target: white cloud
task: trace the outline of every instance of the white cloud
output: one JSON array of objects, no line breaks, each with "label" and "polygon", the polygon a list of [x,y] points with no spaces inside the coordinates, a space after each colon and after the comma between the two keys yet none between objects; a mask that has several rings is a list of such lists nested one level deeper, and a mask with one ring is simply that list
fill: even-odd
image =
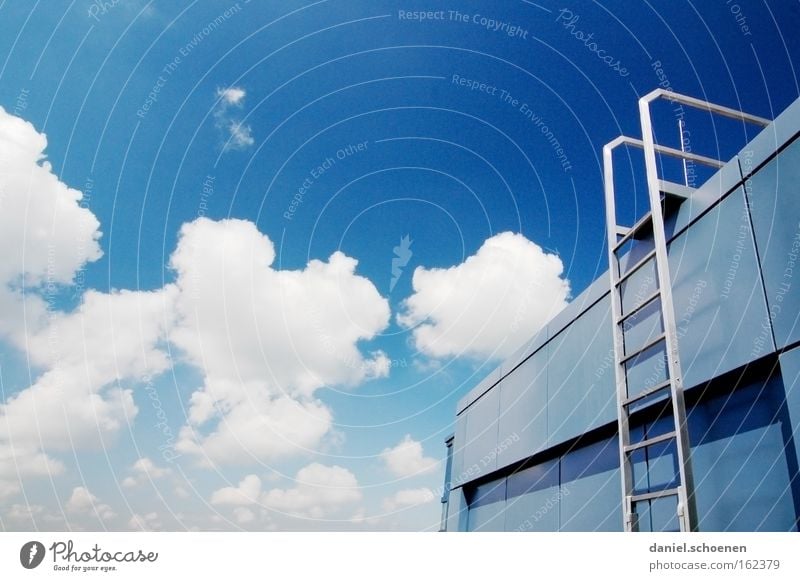
[{"label": "white cloud", "polygon": [[71,449],[86,445],[101,446],[137,413],[129,387],[123,383],[167,368],[166,354],[156,346],[164,335],[166,314],[173,309],[160,310],[174,293],[169,288],[155,293],[123,292],[107,294],[90,291],[83,295],[80,305],[72,314],[57,311],[46,301],[63,286],[72,284],[83,265],[100,257],[98,220],[85,206],[82,193],[59,181],[44,158],[47,141],[31,124],[0,109],[0,242],[4,252],[0,267],[0,335],[26,353],[33,370],[40,373],[33,384],[0,404],[0,495],[15,494],[23,477],[60,473],[64,466],[46,455],[49,450]]},{"label": "white cloud", "polygon": [[134,462],[130,469],[133,475],[125,478],[122,482],[122,487],[132,488],[152,481],[169,476],[173,473],[170,468],[163,468],[156,465],[150,458],[143,457]]},{"label": "white cloud", "polygon": [[390,497],[384,500],[383,505],[384,509],[388,512],[393,512],[397,510],[426,504],[434,501],[436,497],[432,490],[426,487],[400,490]]},{"label": "white cloud", "polygon": [[158,515],[156,512],[151,512],[144,515],[134,513],[128,523],[129,528],[136,531],[156,531],[162,529],[162,524]]},{"label": "white cloud", "polygon": [[240,87],[217,88],[216,96],[219,101],[214,112],[215,123],[217,128],[224,136],[223,150],[237,149],[241,150],[252,146],[255,142],[252,136],[252,128],[241,120],[233,111],[242,107],[246,96],[246,91]]},{"label": "white cloud", "polygon": [[31,362],[45,369],[32,386],[9,398],[0,408],[0,440],[14,445],[47,450],[70,450],[80,447],[100,447],[108,445],[110,439],[118,430],[132,421],[137,412],[130,385],[167,369],[171,363],[162,345],[169,322],[170,304],[176,293],[172,286],[153,292],[122,291],[109,294],[87,291],[80,306],[72,313],[51,313],[46,327],[29,331],[25,344]]},{"label": "white cloud", "polygon": [[3,251],[3,258],[0,262],[0,285],[23,282],[29,286],[70,283],[79,269],[88,261],[97,260],[102,254],[98,241],[100,237],[99,222],[91,211],[81,205],[83,194],[60,181],[45,158],[47,139],[45,135],[36,131],[32,124],[8,113],[0,106],[0,216],[0,247]]},{"label": "white cloud", "polygon": [[230,87],[228,88],[218,88],[216,95],[226,103],[232,105],[241,105],[246,95],[246,91],[240,87]]},{"label": "white cloud", "polygon": [[[59,181],[44,158],[46,138],[26,122],[0,109],[0,245],[5,253],[0,265],[0,336],[25,353],[36,375],[32,385],[0,402],[0,499],[18,494],[24,478],[59,474],[65,467],[51,454],[88,448],[109,448],[115,435],[138,415],[132,391],[143,382],[171,367],[166,345],[172,340],[188,362],[203,373],[203,386],[191,395],[188,423],[180,433],[180,450],[209,462],[238,462],[276,458],[323,446],[334,437],[331,411],[315,394],[323,386],[351,387],[389,373],[389,359],[382,351],[362,352],[358,343],[370,340],[389,324],[390,306],[369,280],[355,273],[357,261],[337,251],[325,260],[312,260],[301,270],[274,269],[275,252],[272,242],[249,221],[200,219],[183,227],[171,263],[178,281],[158,290],[101,292],[74,287],[80,295],[78,307],[68,313],[55,309],[47,300],[54,289],[73,284],[84,265],[101,257],[99,224],[78,192]],[[337,494],[328,491],[319,505],[304,499],[313,485],[302,479],[296,488],[266,493],[270,503],[292,502],[307,514],[325,512]],[[142,457],[122,481],[126,488],[170,473]],[[70,507],[94,505],[94,512],[110,519],[111,510],[84,489],[72,492]],[[225,108],[242,106],[245,92],[235,87],[220,95]],[[156,528],[160,520],[147,514],[130,519],[133,528]],[[326,470],[341,478],[341,468],[310,465],[301,476],[312,476]],[[342,499],[349,497],[333,486]]]},{"label": "white cloud", "polygon": [[562,277],[563,265],[558,256],[546,253],[541,247],[519,234],[504,232],[486,240],[476,254],[469,257],[461,264],[446,269],[417,267],[412,280],[414,292],[404,303],[404,312],[397,317],[399,324],[412,329],[416,347],[430,356],[438,357],[467,355],[477,357],[505,357],[510,355],[568,303],[570,283]]},{"label": "white cloud", "polygon": [[327,466],[317,463],[312,463],[299,470],[296,475],[294,486],[286,489],[275,488],[262,493],[262,481],[257,475],[246,475],[236,487],[224,487],[213,492],[210,501],[213,505],[238,507],[234,510],[234,517],[240,525],[254,520],[255,515],[250,511],[245,512],[242,508],[257,506],[274,510],[288,516],[314,518],[320,518],[361,500],[362,494],[355,476],[348,470],[339,466]]},{"label": "white cloud", "polygon": [[131,470],[140,475],[153,479],[161,478],[170,474],[171,470],[168,468],[161,468],[154,464],[152,460],[146,457],[144,457],[139,459],[132,465]]},{"label": "white cloud", "polygon": [[5,519],[18,523],[27,522],[35,523],[45,512],[45,508],[41,505],[35,505],[13,504],[6,513]]},{"label": "white cloud", "polygon": [[256,142],[252,136],[252,127],[239,121],[231,120],[228,125],[228,130],[230,134],[229,140],[226,144],[226,149],[244,149],[252,145]]},{"label": "white cloud", "polygon": [[[14,496],[20,491],[22,479],[29,477],[37,477],[61,474],[65,468],[60,461],[50,458],[35,446],[29,445],[13,445],[0,439],[0,500]],[[0,430],[0,435],[4,434]]]},{"label": "white cloud", "polygon": [[211,503],[217,505],[246,506],[257,502],[261,493],[261,479],[255,475],[248,475],[241,481],[237,487],[227,487],[217,490],[212,494]]},{"label": "white cloud", "polygon": [[313,260],[302,270],[277,270],[271,267],[276,256],[272,242],[250,222],[238,220],[212,221],[204,218],[183,226],[177,248],[171,258],[181,296],[177,309],[179,319],[170,338],[184,352],[188,361],[205,373],[204,387],[191,395],[188,425],[182,430],[177,450],[216,463],[271,459],[316,448],[332,426],[331,411],[313,395],[321,387],[333,385],[354,386],[370,378],[387,374],[386,355],[378,351],[364,357],[357,342],[371,339],[389,323],[389,305],[370,281],[354,273],[358,262],[337,251],[327,261]]},{"label": "white cloud", "polygon": [[263,494],[261,502],[264,506],[288,515],[313,518],[321,518],[351,504],[361,500],[362,494],[355,476],[347,469],[337,466],[327,466],[317,463],[313,463],[297,471],[295,487],[287,489],[272,489]]},{"label": "white cloud", "polygon": [[408,433],[399,444],[392,448],[387,448],[382,451],[380,456],[388,470],[394,475],[398,477],[409,477],[432,471],[437,466],[438,462],[433,458],[424,456],[424,451],[421,442],[415,441]]},{"label": "white cloud", "polygon": [[253,522],[257,519],[255,515],[250,509],[243,507],[238,507],[233,510],[235,521],[241,525],[248,524]]},{"label": "white cloud", "polygon": [[109,505],[103,503],[85,487],[80,486],[74,488],[70,497],[67,501],[65,506],[67,511],[78,515],[87,516],[95,515],[104,521],[114,518],[116,515]]}]

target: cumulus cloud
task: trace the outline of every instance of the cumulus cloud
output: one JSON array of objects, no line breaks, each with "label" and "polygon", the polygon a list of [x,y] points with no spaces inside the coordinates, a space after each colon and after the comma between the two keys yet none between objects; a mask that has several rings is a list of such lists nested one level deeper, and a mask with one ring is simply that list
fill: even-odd
[{"label": "cumulus cloud", "polygon": [[381,452],[380,456],[388,470],[394,475],[401,478],[413,476],[432,471],[437,466],[438,462],[433,458],[424,456],[424,451],[421,442],[415,441],[411,436],[407,434],[400,443],[394,447],[385,449]]},{"label": "cumulus cloud", "polygon": [[508,356],[567,304],[570,291],[569,282],[562,277],[563,265],[558,256],[546,253],[541,247],[519,234],[504,232],[486,240],[479,250],[460,264],[449,268],[416,268],[412,279],[413,293],[404,303],[404,311],[396,317],[400,324],[412,329],[416,348],[433,357],[458,356],[465,355],[484,358]]},{"label": "cumulus cloud", "polygon": [[296,483],[293,488],[283,489],[272,489],[263,494],[261,502],[264,506],[288,515],[312,518],[322,518],[346,506],[361,501],[362,495],[356,477],[347,469],[337,466],[327,466],[317,463],[312,463],[298,471],[295,479]]},{"label": "cumulus cloud", "polygon": [[235,507],[234,516],[239,524],[250,522],[256,517],[249,508],[245,513],[245,507],[260,507],[277,511],[285,516],[309,518],[321,518],[363,499],[355,474],[339,466],[328,466],[318,463],[311,463],[298,471],[295,477],[294,487],[288,488],[275,488],[262,492],[262,481],[258,476],[250,474],[244,477],[237,486],[225,487],[213,492],[210,500],[213,505]]},{"label": "cumulus cloud", "polygon": [[436,499],[436,496],[430,488],[424,487],[419,488],[400,490],[390,497],[384,500],[383,505],[384,509],[388,512],[393,512],[404,508],[408,508],[430,503]]},{"label": "cumulus cloud", "polygon": [[135,531],[157,531],[163,528],[159,515],[155,512],[151,512],[144,515],[134,513],[128,522],[129,528]]},{"label": "cumulus cloud", "polygon": [[[326,260],[313,260],[300,270],[276,269],[274,244],[248,221],[200,219],[184,225],[170,263],[178,280],[157,290],[100,292],[76,287],[78,306],[68,312],[56,308],[52,293],[74,283],[84,265],[101,257],[99,224],[80,193],[58,180],[44,157],[47,139],[29,123],[0,110],[0,239],[5,258],[0,263],[0,338],[25,353],[35,374],[32,384],[0,401],[0,500],[18,494],[24,478],[59,474],[66,468],[54,453],[110,447],[116,434],[133,421],[138,411],[133,397],[136,387],[172,366],[167,347],[174,344],[185,361],[202,372],[203,385],[190,396],[187,422],[179,437],[178,449],[208,464],[273,459],[319,447],[333,436],[331,411],[316,395],[325,386],[351,387],[389,373],[389,358],[381,351],[363,352],[359,344],[373,338],[389,324],[390,306],[369,280],[356,274],[357,261],[337,251]],[[290,505],[307,514],[323,514],[336,499],[360,498],[360,492],[342,492],[340,484],[353,475],[341,468],[311,465],[298,474],[298,487],[261,494],[271,506]],[[123,481],[126,487],[166,476],[170,472],[141,457]],[[225,109],[242,106],[246,93],[235,86],[217,95]],[[107,507],[85,489],[72,491],[69,506]],[[160,519],[148,513],[131,518],[131,528],[159,528]],[[309,501],[311,490],[327,486],[324,476],[333,481],[320,504]]]},{"label": "cumulus cloud", "polygon": [[122,482],[122,486],[130,488],[135,487],[145,483],[172,475],[172,470],[169,468],[164,468],[157,466],[150,458],[144,457],[139,459],[131,466],[130,471],[133,475],[126,477]]},{"label": "cumulus cloud", "polygon": [[20,490],[23,479],[29,477],[38,477],[50,475],[57,475],[63,472],[64,468],[63,464],[59,461],[49,457],[45,454],[35,445],[15,445],[7,440],[3,441],[1,436],[5,433],[0,430],[0,501],[18,494]]},{"label": "cumulus cloud", "polygon": [[178,319],[170,338],[182,350],[188,361],[205,373],[204,386],[190,396],[189,423],[181,432],[178,450],[215,463],[272,459],[316,447],[332,427],[332,413],[314,394],[319,388],[332,385],[351,386],[388,373],[387,356],[379,351],[364,356],[357,343],[371,339],[389,323],[389,305],[369,280],[354,273],[358,262],[337,251],[327,261],[313,260],[302,270],[278,270],[272,267],[275,256],[273,243],[250,222],[239,220],[213,221],[203,218],[182,227],[178,247],[171,257],[182,299],[177,304]]},{"label": "cumulus cloud", "polygon": [[70,314],[53,309],[51,298],[62,287],[73,283],[82,266],[101,257],[99,223],[83,202],[83,194],[58,180],[45,158],[46,138],[27,122],[0,110],[0,242],[4,255],[0,265],[0,335],[26,354],[33,369],[39,374],[31,386],[9,397],[0,406],[0,495],[18,492],[21,478],[60,473],[64,465],[48,456],[46,451],[101,444],[137,413],[130,387],[124,383],[167,368],[167,357],[157,345],[161,340],[171,308],[161,309],[175,292],[169,288],[150,293],[124,291],[107,294],[91,291],[84,294],[78,308]]},{"label": "cumulus cloud", "polygon": [[34,287],[49,284],[66,284],[72,282],[76,273],[86,262],[98,259],[102,254],[99,244],[100,235],[98,219],[82,204],[83,194],[61,182],[53,172],[44,152],[47,146],[47,136],[36,131],[32,124],[8,113],[0,106],[0,225],[0,246],[3,250],[3,259],[0,263],[0,282],[4,287],[12,283],[16,289],[21,282]]},{"label": "cumulus cloud", "polygon": [[169,367],[169,359],[162,345],[172,309],[168,306],[176,294],[173,286],[158,291],[148,292],[122,291],[109,294],[87,290],[80,306],[72,313],[51,313],[47,325],[37,331],[30,330],[25,342],[29,358],[32,363],[45,369],[32,386],[9,398],[0,408],[0,441],[12,446],[40,450],[67,450],[79,447],[103,447],[124,426],[134,418],[137,412],[133,399],[132,385],[146,377],[162,372]]},{"label": "cumulus cloud", "polygon": [[238,507],[233,510],[235,521],[236,519],[237,524],[244,525],[252,523],[256,520],[256,516],[253,511],[245,507]]},{"label": "cumulus cloud", "polygon": [[109,505],[103,503],[85,487],[80,486],[74,488],[70,497],[66,502],[65,507],[68,512],[78,515],[94,515],[103,520],[109,520],[115,517],[116,515]]},{"label": "cumulus cloud", "polygon": [[257,502],[261,493],[261,479],[255,475],[248,475],[241,481],[237,487],[227,487],[217,490],[212,494],[211,503],[217,505],[246,506]]},{"label": "cumulus cloud", "polygon": [[247,91],[240,87],[229,87],[227,88],[218,88],[216,92],[218,103],[214,112],[215,124],[217,128],[223,134],[223,150],[236,149],[240,150],[248,148],[254,144],[251,127],[243,122],[235,112],[243,106]]}]

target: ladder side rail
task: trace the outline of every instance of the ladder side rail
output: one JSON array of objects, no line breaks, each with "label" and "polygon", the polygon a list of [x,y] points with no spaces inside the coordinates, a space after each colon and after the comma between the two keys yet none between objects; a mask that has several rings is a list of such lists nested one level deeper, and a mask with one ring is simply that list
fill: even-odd
[{"label": "ladder side rail", "polygon": [[661,91],[655,91],[639,100],[640,117],[645,148],[644,155],[652,216],[658,285],[661,290],[662,319],[666,337],[667,369],[671,383],[673,417],[676,428],[676,449],[680,479],[678,515],[681,531],[696,530],[696,512],[684,396],[682,371],[677,340],[677,330],[672,292],[672,281],[669,266],[660,190],[650,106],[651,101],[661,95]]},{"label": "ladder side rail", "polygon": [[603,147],[604,187],[607,228],[607,241],[609,260],[610,294],[612,313],[613,349],[614,353],[618,427],[618,443],[620,458],[623,527],[626,532],[636,530],[635,518],[629,496],[633,488],[632,470],[625,450],[630,444],[630,431],[627,409],[624,404],[627,399],[627,381],[624,367],[619,363],[624,354],[624,339],[618,322],[621,318],[621,298],[618,290],[619,266],[616,254],[617,240],[617,232],[613,167],[613,152],[616,147],[624,143],[626,138],[622,136]]}]

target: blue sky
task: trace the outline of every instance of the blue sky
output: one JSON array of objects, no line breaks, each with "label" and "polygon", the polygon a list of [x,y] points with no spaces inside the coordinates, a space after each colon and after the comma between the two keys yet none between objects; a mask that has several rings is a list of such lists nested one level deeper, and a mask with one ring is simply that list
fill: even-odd
[{"label": "blue sky", "polygon": [[[438,518],[444,439],[452,429],[456,402],[503,357],[607,269],[600,150],[620,133],[638,136],[637,98],[661,85],[772,119],[798,96],[799,4],[714,2],[536,2],[293,1],[147,2],[0,3],[0,197],[6,266],[0,269],[0,396],[0,521],[5,529],[435,529]],[[694,151],[725,158],[743,127],[687,116]],[[676,147],[678,132],[668,107],[656,110],[659,141]],[[633,170],[620,181],[636,185],[641,176]]]}]

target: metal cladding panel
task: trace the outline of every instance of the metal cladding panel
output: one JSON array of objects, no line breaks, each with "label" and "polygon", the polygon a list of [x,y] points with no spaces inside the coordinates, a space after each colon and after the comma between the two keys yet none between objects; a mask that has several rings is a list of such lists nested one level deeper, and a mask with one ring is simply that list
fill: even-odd
[{"label": "metal cladding panel", "polygon": [[782,354],[779,359],[785,395],[788,420],[787,424],[792,436],[792,444],[787,451],[793,452],[798,466],[800,466],[800,434],[800,346]]},{"label": "metal cladding panel", "polygon": [[557,531],[559,527],[559,460],[555,459],[509,475],[507,481],[507,495],[505,517],[505,530],[516,532],[550,532]]},{"label": "metal cladding panel", "polygon": [[[457,405],[457,414],[460,414],[468,407],[481,397],[487,391],[501,379],[502,375],[502,367],[499,365],[493,369],[465,396],[461,399]],[[480,376],[478,371],[474,374]]]},{"label": "metal cladding panel", "polygon": [[499,429],[497,440],[497,466],[500,468],[527,457],[547,447],[548,432],[547,419],[548,390],[547,381],[548,346],[538,351],[502,380],[499,386],[500,394]]},{"label": "metal cladding panel", "polygon": [[456,417],[456,428],[455,437],[453,443],[453,459],[451,473],[451,487],[455,488],[460,486],[467,482],[468,478],[464,468],[464,455],[467,442],[467,416],[465,412]]},{"label": "metal cladding panel", "polygon": [[680,528],[677,515],[677,505],[678,501],[676,496],[670,496],[636,503],[635,510],[637,514],[638,530],[642,532],[679,532]]},{"label": "metal cladding panel", "polygon": [[772,124],[763,130],[743,148],[739,155],[743,171],[746,175],[755,169],[770,157],[786,143],[794,138],[800,130],[800,99],[797,99],[774,120]]},{"label": "metal cladding panel", "polygon": [[791,440],[785,430],[785,423],[780,413],[783,403],[783,390],[780,379],[774,379],[766,383],[762,381],[749,385],[701,403],[689,411],[689,423],[699,531],[795,531],[797,515],[792,479],[794,460],[787,453]]},{"label": "metal cladding panel", "polygon": [[800,339],[800,140],[796,140],[775,158],[753,175],[746,185],[756,239],[776,344],[781,348]]},{"label": "metal cladding panel", "polygon": [[610,299],[608,295],[597,303],[549,343],[547,368],[548,396],[547,410],[548,442],[550,446],[579,435],[594,428],[616,420],[616,393],[613,360],[613,350],[610,308]]},{"label": "metal cladding panel", "polygon": [[568,452],[561,460],[561,489],[559,498],[560,524],[559,531],[622,531],[622,509],[618,446],[616,437]]},{"label": "metal cladding panel", "polygon": [[462,478],[466,481],[471,480],[494,471],[497,467],[497,452],[498,418],[500,399],[500,389],[492,389],[461,414],[466,416],[466,436],[463,446]]},{"label": "metal cladding panel", "polygon": [[502,478],[479,486],[473,491],[473,496],[469,503],[467,526],[467,531],[505,531],[506,483],[506,479]]},{"label": "metal cladding panel", "polygon": [[448,504],[448,508],[447,531],[466,531],[467,527],[468,509],[464,493],[461,487],[450,492]]},{"label": "metal cladding panel", "polygon": [[690,388],[722,373],[732,370],[774,350],[767,322],[767,310],[743,190],[739,187],[671,243],[669,247],[669,262],[672,279],[674,311],[685,387]]},{"label": "metal cladding panel", "polygon": [[546,325],[531,339],[524,344],[501,364],[502,374],[506,375],[514,370],[518,366],[524,362],[529,356],[542,349],[547,342],[548,336],[548,329]]},{"label": "metal cladding panel", "polygon": [[665,220],[665,233],[668,241],[673,233],[681,230],[694,220],[702,213],[718,202],[721,197],[739,185],[742,180],[738,158],[734,158],[704,183],[686,200],[680,206],[677,212]]},{"label": "metal cladding panel", "polygon": [[593,282],[561,311],[557,314],[548,322],[547,327],[548,336],[552,338],[564,329],[569,326],[596,302],[609,293],[609,274],[605,272]]}]

